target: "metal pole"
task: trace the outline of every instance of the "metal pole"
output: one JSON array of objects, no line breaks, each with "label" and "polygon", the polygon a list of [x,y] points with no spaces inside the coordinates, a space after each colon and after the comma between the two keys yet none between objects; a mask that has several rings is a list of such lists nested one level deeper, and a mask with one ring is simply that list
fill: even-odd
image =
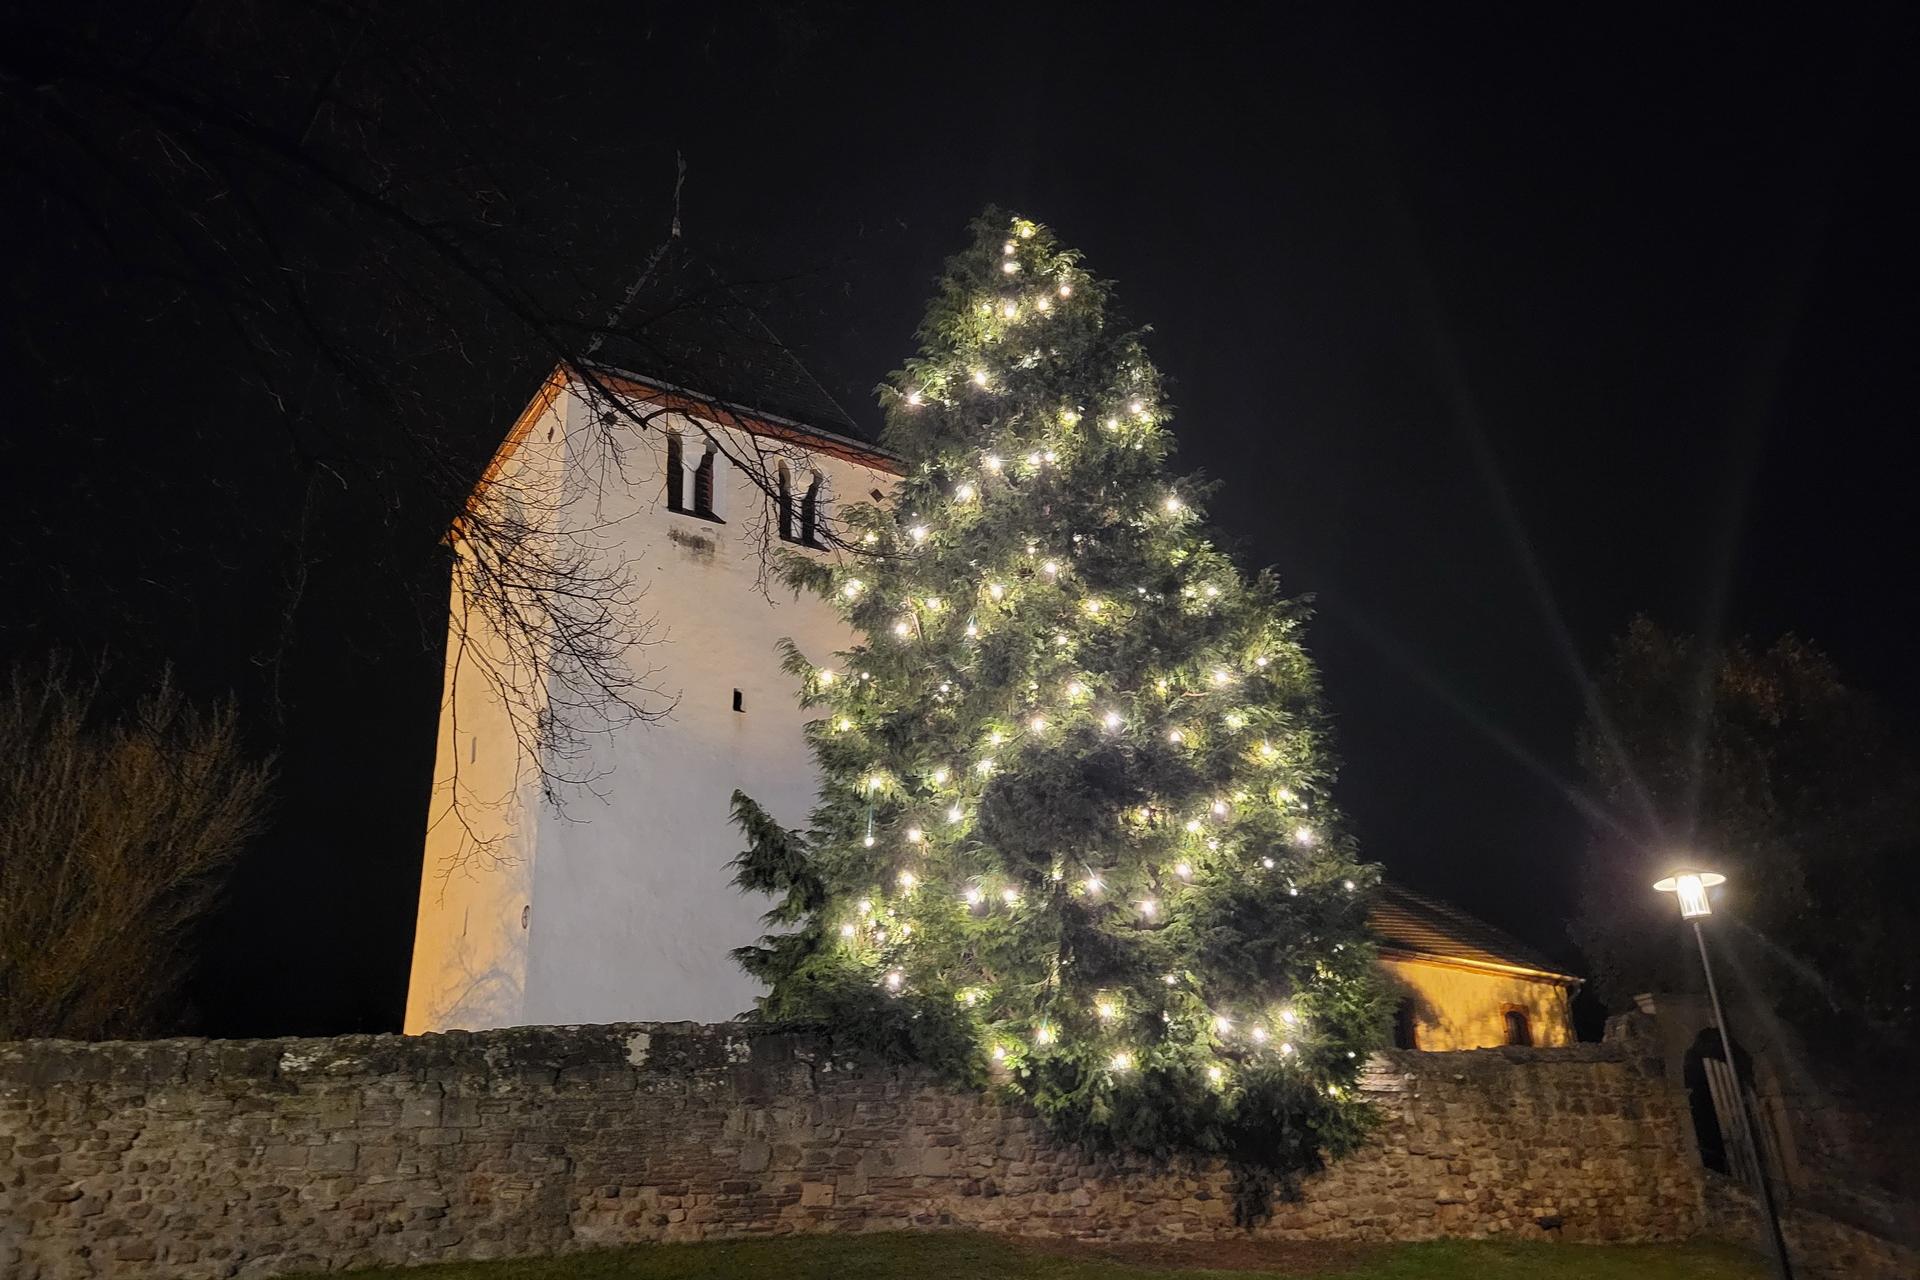
[{"label": "metal pole", "polygon": [[1760,1185],[1759,1190],[1766,1217],[1777,1273],[1781,1280],[1793,1280],[1793,1274],[1776,1204],[1773,1196],[1766,1154],[1758,1139],[1757,1123],[1747,1104],[1746,1094],[1736,1064],[1708,952],[1699,919],[1691,920],[1705,974],[1715,1021],[1742,1118],[1748,1126],[1748,1136]]}]

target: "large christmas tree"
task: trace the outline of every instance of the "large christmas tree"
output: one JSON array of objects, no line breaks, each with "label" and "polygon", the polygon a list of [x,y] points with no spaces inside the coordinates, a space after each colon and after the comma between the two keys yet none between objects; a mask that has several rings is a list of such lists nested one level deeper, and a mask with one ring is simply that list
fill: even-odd
[{"label": "large christmas tree", "polygon": [[1281,596],[1271,575],[1245,578],[1203,532],[1198,485],[1169,472],[1168,408],[1139,336],[1110,315],[1110,290],[1038,224],[989,212],[947,269],[920,331],[921,353],[884,388],[887,444],[905,468],[888,502],[844,512],[859,552],[836,563],[794,558],[790,579],[834,602],[865,642],[841,654],[788,654],[806,705],[821,710],[810,731],[823,786],[806,832],[781,831],[745,796],[736,813],[753,846],[739,860],[741,885],[777,894],[772,934],[737,954],[770,988],[761,1016],[824,1021],[864,1042],[1019,1091],[1068,1136],[1128,1150],[1224,1152],[1253,1167],[1292,1175],[1352,1146],[1368,1118],[1350,1087],[1380,1032],[1384,1007],[1363,913],[1374,870],[1358,863],[1328,794],[1331,768],[1315,673],[1298,640],[1304,610]]}]

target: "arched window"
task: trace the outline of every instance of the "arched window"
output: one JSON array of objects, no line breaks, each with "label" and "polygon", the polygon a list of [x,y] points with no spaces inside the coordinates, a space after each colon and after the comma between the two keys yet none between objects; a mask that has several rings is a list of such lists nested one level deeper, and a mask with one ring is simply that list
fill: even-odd
[{"label": "arched window", "polygon": [[715,474],[717,463],[717,449],[709,445],[695,471],[694,480],[693,513],[711,519],[719,519],[714,507],[715,489]]},{"label": "arched window", "polygon": [[779,537],[785,541],[795,541],[791,479],[790,471],[786,461],[782,460],[777,465],[777,510]]},{"label": "arched window", "polygon": [[800,541],[809,546],[820,546],[819,533],[819,509],[823,478],[815,473],[801,502],[800,517]]},{"label": "arched window", "polygon": [[667,505],[670,511],[681,511],[685,509],[684,498],[684,477],[682,437],[678,431],[669,430],[666,434],[666,453],[665,476]]},{"label": "arched window", "polygon": [[1396,1048],[1414,1050],[1419,1048],[1416,1011],[1413,997],[1403,997],[1396,1006],[1394,1015],[1393,1036],[1393,1043]]},{"label": "arched window", "polygon": [[1506,1044],[1514,1046],[1530,1046],[1533,1042],[1528,1016],[1524,1010],[1516,1007],[1508,1007],[1503,1014],[1505,1026]]}]

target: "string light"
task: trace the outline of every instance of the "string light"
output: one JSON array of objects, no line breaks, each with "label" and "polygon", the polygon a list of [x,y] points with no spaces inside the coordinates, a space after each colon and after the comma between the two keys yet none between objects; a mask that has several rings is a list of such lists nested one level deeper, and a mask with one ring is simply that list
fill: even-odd
[{"label": "string light", "polygon": [[907,403],[913,407],[917,407],[921,405],[923,401],[922,392],[915,390],[908,393],[906,397]]},{"label": "string light", "polygon": [[1133,1056],[1124,1050],[1113,1054],[1110,1060],[1110,1068],[1116,1072],[1126,1072],[1132,1068],[1134,1061]]},{"label": "string light", "polygon": [[1168,496],[1165,500],[1165,509],[1170,513],[1176,513],[1182,509],[1182,501],[1176,496]]},{"label": "string light", "polygon": [[1005,593],[1005,588],[1004,584],[996,582],[988,585],[988,593],[991,599],[997,602],[1001,600]]},{"label": "string light", "polygon": [[946,812],[947,819],[952,823],[957,823],[963,820],[964,814],[960,806],[956,804],[950,807]]},{"label": "string light", "polygon": [[904,973],[898,969],[888,970],[885,976],[885,983],[888,989],[895,992],[900,990],[904,981]]},{"label": "string light", "polygon": [[1102,880],[1096,875],[1089,875],[1083,884],[1090,895],[1098,895],[1104,887]]},{"label": "string light", "polygon": [[872,904],[870,899],[863,898],[857,902],[856,907],[859,914],[864,917],[872,912]]},{"label": "string light", "polygon": [[911,624],[905,620],[901,620],[895,624],[893,629],[896,635],[904,638],[910,635],[912,630]]},{"label": "string light", "polygon": [[1106,728],[1110,730],[1117,730],[1123,725],[1123,718],[1117,710],[1110,710],[1102,717]]},{"label": "string light", "polygon": [[964,891],[963,897],[968,906],[978,906],[983,900],[982,891],[976,887],[970,887]]},{"label": "string light", "polygon": [[1312,828],[1303,825],[1295,829],[1293,836],[1296,843],[1305,846],[1311,846],[1315,841],[1315,834]]},{"label": "string light", "polygon": [[1185,824],[1185,830],[1190,834],[1198,834],[1202,828],[1202,825],[1198,819],[1190,819]]},{"label": "string light", "polygon": [[1036,468],[1040,466],[1042,459],[1042,455],[1037,451],[1028,453],[1025,460],[1029,467]]},{"label": "string light", "polygon": [[1293,1009],[1289,1008],[1284,1008],[1280,1014],[1282,1022],[1290,1026],[1296,1025],[1298,1020],[1297,1015]]},{"label": "string light", "polygon": [[983,459],[983,464],[988,471],[997,473],[1002,469],[1003,461],[998,455],[988,454]]},{"label": "string light", "polygon": [[1036,715],[1029,721],[1028,726],[1031,732],[1038,734],[1044,732],[1047,727],[1047,721],[1041,716]]},{"label": "string light", "polygon": [[1157,902],[1152,899],[1143,899],[1138,905],[1141,915],[1150,920],[1155,918],[1158,908]]},{"label": "string light", "polygon": [[928,527],[923,524],[919,524],[910,528],[909,532],[912,539],[915,543],[919,543],[924,542],[928,535],[929,531]]},{"label": "string light", "polygon": [[1223,1071],[1218,1065],[1210,1065],[1206,1070],[1206,1074],[1210,1083],[1219,1084],[1223,1078]]},{"label": "string light", "polygon": [[1117,1008],[1112,1001],[1103,999],[1097,1003],[1096,1010],[1098,1017],[1103,1020],[1112,1020],[1117,1014]]},{"label": "string light", "polygon": [[987,757],[980,760],[975,766],[977,771],[983,775],[990,774],[994,768],[995,762],[992,757]]},{"label": "string light", "polygon": [[1015,274],[1019,271],[1019,263],[1015,260],[1010,258],[1003,261],[1002,266],[1003,273],[1010,275]]},{"label": "string light", "polygon": [[1182,732],[1176,729],[1169,732],[1168,737],[1169,742],[1177,745],[1184,742],[1184,736]]},{"label": "string light", "polygon": [[842,589],[843,595],[850,599],[858,596],[864,588],[864,583],[858,578],[848,579]]},{"label": "string light", "polygon": [[997,1062],[1004,1061],[1007,1052],[1004,1046],[999,1045],[995,1045],[992,1051],[992,1059]]},{"label": "string light", "polygon": [[822,668],[817,673],[817,678],[819,683],[824,686],[831,685],[836,677],[836,673],[832,670]]},{"label": "string light", "polygon": [[1073,699],[1077,699],[1085,695],[1087,688],[1080,680],[1072,680],[1065,687],[1066,696]]},{"label": "string light", "polygon": [[1282,1042],[1278,1049],[1283,1056],[1290,1056],[1294,1054],[1295,1050],[1295,1046],[1289,1042]]},{"label": "string light", "polygon": [[931,777],[933,782],[938,785],[945,785],[951,776],[950,771],[946,766],[942,765],[935,768],[932,772]]},{"label": "string light", "polygon": [[1089,598],[1083,602],[1083,606],[1086,612],[1092,615],[1098,615],[1103,607],[1103,601],[1097,598]]},{"label": "string light", "polygon": [[977,369],[972,372],[971,379],[976,385],[984,388],[988,382],[988,372],[984,369]]},{"label": "string light", "polygon": [[903,891],[911,892],[917,884],[917,878],[912,871],[903,871],[898,874],[898,884]]},{"label": "string light", "polygon": [[1231,1032],[1233,1025],[1231,1019],[1224,1015],[1216,1015],[1213,1019],[1213,1028],[1216,1033],[1223,1036]]},{"label": "string light", "polygon": [[1042,564],[1042,570],[1048,577],[1057,577],[1060,568],[1057,562],[1052,560],[1048,560]]},{"label": "string light", "polygon": [[1212,682],[1218,686],[1224,686],[1232,681],[1232,673],[1225,668],[1216,668],[1212,674]]},{"label": "string light", "polygon": [[1187,880],[1191,878],[1192,872],[1192,868],[1190,864],[1184,861],[1176,864],[1175,869],[1175,873],[1181,880]]},{"label": "string light", "polygon": [[905,835],[909,843],[920,843],[924,837],[924,833],[921,828],[915,826],[907,828]]},{"label": "string light", "polygon": [[1037,1027],[1034,1033],[1034,1040],[1037,1045],[1044,1046],[1052,1044],[1056,1038],[1054,1030],[1047,1024],[1043,1023]]},{"label": "string light", "polygon": [[851,938],[856,934],[856,929],[854,925],[850,923],[845,923],[840,926],[839,933],[844,938]]},{"label": "string light", "polygon": [[1252,1039],[1257,1043],[1265,1043],[1270,1035],[1264,1027],[1255,1026],[1251,1030],[1250,1034]]},{"label": "string light", "polygon": [[974,485],[970,483],[962,483],[955,489],[955,498],[962,503],[972,501],[977,492]]},{"label": "string light", "polygon": [[1010,301],[1002,305],[1001,313],[1004,318],[1011,319],[1016,318],[1018,310],[1017,305]]},{"label": "string light", "polygon": [[1001,896],[1002,900],[1006,905],[1011,906],[1017,905],[1020,899],[1020,894],[1016,889],[1010,888],[1003,890]]},{"label": "string light", "polygon": [[1227,815],[1229,811],[1229,805],[1225,800],[1217,799],[1212,803],[1211,810],[1214,815],[1219,817],[1223,817]]},{"label": "string light", "polygon": [[1058,287],[1058,293],[1062,298],[1071,296],[1072,292],[1072,288],[1070,284],[1063,282]]}]

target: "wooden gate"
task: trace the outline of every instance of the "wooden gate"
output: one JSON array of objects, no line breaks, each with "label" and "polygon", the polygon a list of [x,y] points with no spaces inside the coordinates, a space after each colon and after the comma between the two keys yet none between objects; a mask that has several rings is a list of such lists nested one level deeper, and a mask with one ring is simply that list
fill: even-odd
[{"label": "wooden gate", "polygon": [[1728,1063],[1715,1057],[1701,1060],[1732,1174],[1757,1196],[1761,1193],[1761,1160],[1765,1160],[1775,1188],[1785,1188],[1784,1165],[1777,1135],[1759,1109],[1751,1092],[1740,1088]]}]

